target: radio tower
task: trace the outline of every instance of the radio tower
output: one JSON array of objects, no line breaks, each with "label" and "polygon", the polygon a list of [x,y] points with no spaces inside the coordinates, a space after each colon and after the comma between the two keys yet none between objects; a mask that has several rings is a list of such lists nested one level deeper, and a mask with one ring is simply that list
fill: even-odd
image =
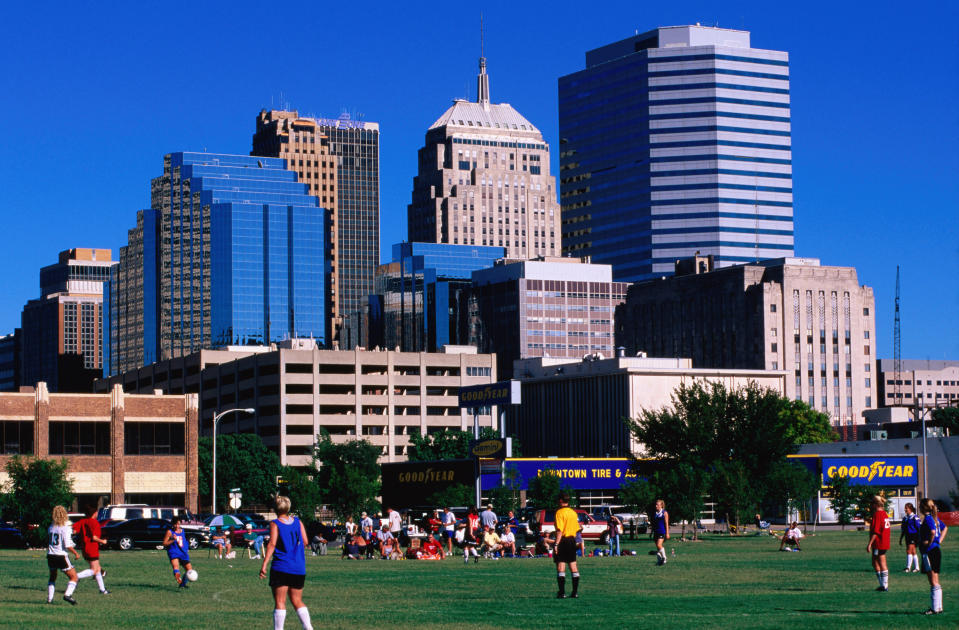
[{"label": "radio tower", "polygon": [[901,341],[900,300],[900,272],[898,264],[897,266],[895,304],[894,327],[894,368],[895,378],[894,393],[895,405],[902,404],[901,391],[902,376]]}]

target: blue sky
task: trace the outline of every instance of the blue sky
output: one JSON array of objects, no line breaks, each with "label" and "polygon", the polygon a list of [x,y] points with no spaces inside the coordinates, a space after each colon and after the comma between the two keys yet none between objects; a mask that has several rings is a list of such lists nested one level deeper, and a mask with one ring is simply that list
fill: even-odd
[{"label": "blue sky", "polygon": [[753,47],[789,51],[791,62],[796,254],[858,269],[860,283],[874,287],[880,357],[891,357],[895,266],[902,265],[902,354],[908,358],[959,359],[959,42],[955,3],[790,3],[754,2],[598,3],[536,2],[332,4],[170,2],[162,4],[134,3],[16,3],[5,8],[0,30],[0,139],[0,211],[7,236],[0,260],[5,272],[0,301],[0,335],[14,329],[24,302],[38,294],[38,269],[67,247],[120,247],[138,209],[149,206],[149,180],[162,172],[162,154],[182,149],[247,154],[258,110],[287,103],[301,112],[333,117],[346,110],[381,124],[381,252],[406,237],[406,208],[425,131],[455,97],[474,96],[479,40],[479,11],[484,11],[492,100],[510,102],[543,131],[557,161],[557,77],[584,68],[584,51],[657,26],[699,23],[751,30]]}]

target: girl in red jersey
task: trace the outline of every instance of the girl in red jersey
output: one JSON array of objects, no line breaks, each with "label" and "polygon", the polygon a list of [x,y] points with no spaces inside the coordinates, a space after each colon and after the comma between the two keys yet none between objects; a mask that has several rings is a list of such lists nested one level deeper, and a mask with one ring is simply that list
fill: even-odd
[{"label": "girl in red jersey", "polygon": [[74,533],[79,535],[82,543],[82,555],[89,564],[89,568],[77,574],[79,580],[90,577],[95,577],[98,586],[101,594],[110,594],[105,587],[103,579],[106,573],[100,566],[99,558],[100,544],[106,544],[106,540],[101,537],[101,528],[95,517],[97,510],[95,506],[89,504],[85,509],[85,518],[76,522],[73,527]]},{"label": "girl in red jersey", "polygon": [[879,585],[876,590],[884,592],[888,591],[888,570],[886,554],[890,547],[891,536],[890,531],[890,516],[884,511],[885,501],[881,496],[875,495],[872,502],[872,516],[870,528],[870,537],[866,549],[871,554],[873,567],[875,571]]}]

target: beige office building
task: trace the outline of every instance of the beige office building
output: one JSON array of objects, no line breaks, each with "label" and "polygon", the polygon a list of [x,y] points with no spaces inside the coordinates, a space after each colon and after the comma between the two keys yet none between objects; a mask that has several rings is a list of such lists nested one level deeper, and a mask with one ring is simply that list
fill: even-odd
[{"label": "beige office building", "polygon": [[[218,432],[249,432],[258,434],[283,463],[304,468],[310,464],[315,437],[325,430],[338,442],[364,438],[382,449],[383,462],[405,461],[410,436],[450,429],[471,429],[474,417],[458,407],[459,387],[496,382],[495,354],[478,354],[472,346],[447,346],[442,353],[353,350],[349,351],[320,350],[310,339],[294,339],[270,348],[233,347],[225,350],[204,350],[128,372],[97,382],[100,391],[120,383],[125,391],[145,393],[156,390],[198,393],[200,402],[201,435],[212,434],[212,418],[217,412],[234,408],[254,408],[255,415],[231,414],[219,422]],[[498,426],[489,413],[479,417],[480,426]]]},{"label": "beige office building", "polygon": [[427,130],[425,144],[418,152],[418,173],[414,178],[412,201],[408,208],[408,230],[410,242],[420,242],[500,246],[506,248],[506,257],[516,259],[561,255],[560,211],[556,198],[556,182],[550,171],[549,146],[538,129],[509,104],[491,102],[484,58],[480,58],[476,103],[458,99]]},{"label": "beige office building", "polygon": [[959,406],[959,361],[902,359],[897,373],[894,359],[882,359],[878,361],[879,395],[879,404],[884,407],[901,406],[915,408],[932,408],[952,406]]},{"label": "beige office building", "polygon": [[694,367],[786,371],[786,395],[830,415],[834,425],[862,424],[862,412],[879,404],[876,396],[874,295],[871,287],[859,285],[855,268],[822,266],[817,258],[780,258],[713,270],[711,256],[677,261],[675,276],[635,284],[628,290],[626,303],[616,311],[617,344],[625,347],[627,354],[646,353],[651,357],[691,357]]}]

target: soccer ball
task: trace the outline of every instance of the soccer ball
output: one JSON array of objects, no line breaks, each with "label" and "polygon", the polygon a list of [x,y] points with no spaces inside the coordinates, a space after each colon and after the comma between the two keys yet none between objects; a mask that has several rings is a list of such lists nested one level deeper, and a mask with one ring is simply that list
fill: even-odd
[{"label": "soccer ball", "polygon": [[190,569],[192,570],[187,571],[186,576],[189,581],[194,582],[198,579],[198,574],[196,570],[194,569]]}]

